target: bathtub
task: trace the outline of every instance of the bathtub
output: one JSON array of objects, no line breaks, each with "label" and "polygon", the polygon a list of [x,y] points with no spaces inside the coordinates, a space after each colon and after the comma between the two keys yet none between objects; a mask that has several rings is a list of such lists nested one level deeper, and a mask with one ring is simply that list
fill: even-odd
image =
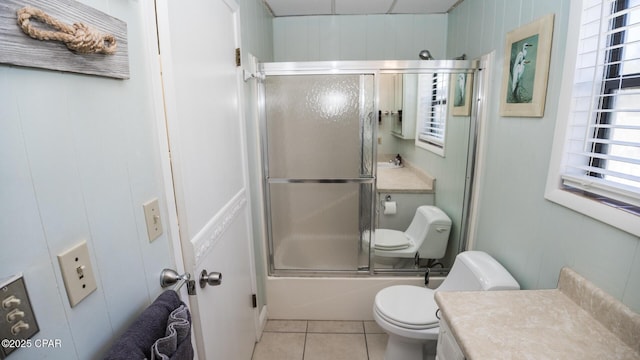
[{"label": "bathtub", "polygon": [[[408,277],[384,277],[373,276],[369,277],[268,277],[266,282],[267,310],[269,319],[329,320],[373,320],[372,312],[374,297],[379,290],[392,285],[405,284],[420,286],[424,286],[424,280],[422,276]],[[430,285],[436,281],[430,281]]]},{"label": "bathtub", "polygon": [[[328,320],[373,320],[372,310],[374,298],[377,292],[386,287],[401,284],[424,286],[424,279],[423,275],[403,276],[356,275],[352,276],[323,276],[321,271],[314,271],[313,276],[268,276],[266,282],[266,299],[268,318],[273,319]],[[348,239],[337,237],[316,237],[310,236],[303,239],[282,241],[277,249],[274,261],[278,269],[296,269],[317,270],[321,269],[356,270],[355,265],[359,257],[368,257],[366,251],[359,252],[358,245]],[[443,279],[431,276],[429,286],[436,287]],[[329,252],[333,256],[320,256]]]}]

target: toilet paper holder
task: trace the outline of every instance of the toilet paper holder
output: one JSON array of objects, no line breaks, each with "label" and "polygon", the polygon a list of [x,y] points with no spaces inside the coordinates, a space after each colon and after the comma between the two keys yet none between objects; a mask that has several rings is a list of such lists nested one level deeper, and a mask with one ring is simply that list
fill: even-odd
[{"label": "toilet paper holder", "polygon": [[382,206],[384,216],[385,215],[393,215],[397,214],[397,205],[395,201],[391,201],[391,197],[387,196],[386,200],[381,204]]}]

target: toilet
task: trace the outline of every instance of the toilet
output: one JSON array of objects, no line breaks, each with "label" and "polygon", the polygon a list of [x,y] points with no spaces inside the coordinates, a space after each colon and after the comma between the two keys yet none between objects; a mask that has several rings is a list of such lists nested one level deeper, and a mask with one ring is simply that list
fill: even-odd
[{"label": "toilet", "polygon": [[458,254],[448,275],[439,287],[434,290],[424,287],[408,285],[395,285],[380,290],[375,297],[373,309],[373,315],[376,322],[389,336],[385,356],[385,360],[423,360],[426,356],[424,349],[429,343],[437,341],[439,330],[439,320],[436,314],[438,307],[434,299],[435,291],[474,291],[519,290],[519,284],[504,267],[488,254],[480,251],[467,251]]},{"label": "toilet", "polygon": [[375,240],[373,250],[378,262],[396,262],[406,258],[414,259],[418,254],[418,258],[427,259],[439,259],[444,257],[451,229],[451,220],[439,207],[426,205],[418,207],[410,225],[405,232],[396,230],[386,229],[376,229],[375,236]]}]

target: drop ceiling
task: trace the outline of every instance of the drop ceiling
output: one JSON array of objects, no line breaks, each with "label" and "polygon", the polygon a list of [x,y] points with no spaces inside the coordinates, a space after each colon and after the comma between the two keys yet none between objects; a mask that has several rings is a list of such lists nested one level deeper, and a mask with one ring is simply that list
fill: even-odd
[{"label": "drop ceiling", "polygon": [[380,14],[440,14],[445,13],[464,0],[263,0],[270,9],[273,15],[277,17],[284,16],[329,15],[357,15]]}]

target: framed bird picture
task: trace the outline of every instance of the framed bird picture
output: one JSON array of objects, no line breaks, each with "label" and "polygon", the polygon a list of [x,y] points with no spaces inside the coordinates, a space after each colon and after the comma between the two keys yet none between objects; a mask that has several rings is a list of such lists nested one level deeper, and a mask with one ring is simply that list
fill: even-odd
[{"label": "framed bird picture", "polygon": [[473,74],[469,73],[452,73],[450,81],[450,92],[449,101],[451,104],[451,112],[452,116],[469,116],[470,114],[472,92]]},{"label": "framed bird picture", "polygon": [[507,33],[505,48],[503,77],[500,106],[500,115],[516,117],[542,117],[544,113],[553,30],[554,14],[549,14],[533,22]]}]

